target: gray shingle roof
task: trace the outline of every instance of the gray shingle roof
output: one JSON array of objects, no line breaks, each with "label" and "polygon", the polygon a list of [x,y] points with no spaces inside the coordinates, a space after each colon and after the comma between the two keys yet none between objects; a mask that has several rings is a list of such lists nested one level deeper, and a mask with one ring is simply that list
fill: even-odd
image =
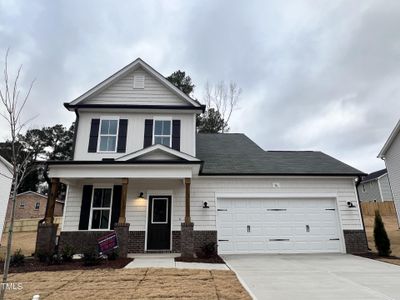
[{"label": "gray shingle roof", "polygon": [[202,175],[364,175],[364,173],[336,159],[321,152],[315,151],[265,151],[243,134],[197,134],[196,151],[196,156],[204,162],[201,172]]},{"label": "gray shingle roof", "polygon": [[368,176],[363,177],[361,182],[364,182],[376,179],[383,175],[387,173],[387,169],[386,168],[378,171],[376,171],[374,172],[367,175]]}]

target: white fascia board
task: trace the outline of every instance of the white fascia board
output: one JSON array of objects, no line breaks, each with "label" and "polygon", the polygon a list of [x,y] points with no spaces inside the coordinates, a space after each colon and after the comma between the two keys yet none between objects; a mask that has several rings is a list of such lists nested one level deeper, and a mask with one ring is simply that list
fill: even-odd
[{"label": "white fascia board", "polygon": [[168,165],[170,166],[162,165],[123,165],[120,164],[116,165],[106,165],[102,166],[96,165],[72,165],[74,166],[58,165],[50,166],[49,171],[49,177],[54,178],[63,178],[67,179],[80,178],[190,178],[198,171],[199,167],[198,165]]},{"label": "white fascia board", "polygon": [[134,152],[129,154],[124,155],[120,157],[116,158],[116,161],[125,161],[141,156],[143,156],[154,151],[159,150],[182,159],[189,161],[200,161],[200,160],[190,155],[170,148],[163,145],[157,144]]},{"label": "white fascia board", "polygon": [[200,107],[201,105],[172,84],[166,78],[145,62],[142,59],[138,58],[136,60],[129,64],[106,79],[97,85],[80,96],[69,103],[71,105],[75,105],[85,100],[89,97],[103,90],[119,79],[135,69],[141,67],[156,78],[165,86],[177,95],[184,99],[191,104],[196,107]]},{"label": "white fascia board", "polygon": [[395,138],[396,138],[400,131],[400,120],[399,120],[383,147],[378,155],[378,158],[384,159],[385,156],[388,150],[392,144]]},{"label": "white fascia board", "polygon": [[0,156],[0,162],[2,162],[6,167],[9,172],[9,175],[13,175],[12,174],[13,167],[11,163],[7,161],[4,157]]}]

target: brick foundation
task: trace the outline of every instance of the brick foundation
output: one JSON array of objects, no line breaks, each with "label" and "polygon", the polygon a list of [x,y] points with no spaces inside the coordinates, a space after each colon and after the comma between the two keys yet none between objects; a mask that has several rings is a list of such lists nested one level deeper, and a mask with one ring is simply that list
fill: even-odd
[{"label": "brick foundation", "polygon": [[145,251],[145,231],[129,231],[128,242],[128,253],[144,253]]},{"label": "brick foundation", "polygon": [[74,248],[77,253],[81,254],[92,249],[97,249],[97,239],[106,234],[110,233],[112,231],[75,231],[71,232],[61,232],[59,240],[59,252],[67,245]]},{"label": "brick foundation", "polygon": [[129,233],[129,228],[130,224],[128,223],[119,223],[114,225],[114,230],[117,236],[119,249],[118,247],[118,250],[119,256],[122,257],[126,258],[128,253]]},{"label": "brick foundation", "polygon": [[42,224],[38,224],[37,236],[36,241],[36,246],[35,253],[36,255],[40,254],[44,254],[48,255],[53,254],[56,250],[56,238],[57,234],[58,224],[51,224],[46,223]]},{"label": "brick foundation", "polygon": [[364,253],[368,252],[368,245],[366,237],[364,230],[344,230],[344,236],[346,248],[346,252],[351,254],[356,253]]}]

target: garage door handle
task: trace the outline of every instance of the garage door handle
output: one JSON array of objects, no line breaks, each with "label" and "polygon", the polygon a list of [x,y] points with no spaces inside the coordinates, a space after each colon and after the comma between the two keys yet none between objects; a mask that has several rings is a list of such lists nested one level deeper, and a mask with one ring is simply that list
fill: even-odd
[{"label": "garage door handle", "polygon": [[328,240],[334,241],[332,240],[339,240],[339,238],[332,238]]},{"label": "garage door handle", "polygon": [[288,241],[291,239],[269,239],[269,241]]},{"label": "garage door handle", "polygon": [[219,240],[221,239],[217,240],[222,242],[226,241],[230,241],[228,240]]},{"label": "garage door handle", "polygon": [[333,208],[328,208],[324,210],[335,211],[335,209]]},{"label": "garage door handle", "polygon": [[288,209],[267,209],[267,211],[285,211]]},{"label": "garage door handle", "polygon": [[227,209],[217,209],[217,211],[227,211]]}]

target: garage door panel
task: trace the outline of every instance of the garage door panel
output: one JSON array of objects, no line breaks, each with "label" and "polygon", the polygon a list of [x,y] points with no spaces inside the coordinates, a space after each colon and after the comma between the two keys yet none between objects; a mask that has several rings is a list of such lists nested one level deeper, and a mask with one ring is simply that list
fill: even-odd
[{"label": "garage door panel", "polygon": [[217,217],[218,231],[218,239],[223,241],[219,241],[219,253],[272,253],[311,252],[341,252],[342,243],[339,239],[339,229],[337,211],[335,207],[335,200],[322,199],[218,199],[218,213]]}]

